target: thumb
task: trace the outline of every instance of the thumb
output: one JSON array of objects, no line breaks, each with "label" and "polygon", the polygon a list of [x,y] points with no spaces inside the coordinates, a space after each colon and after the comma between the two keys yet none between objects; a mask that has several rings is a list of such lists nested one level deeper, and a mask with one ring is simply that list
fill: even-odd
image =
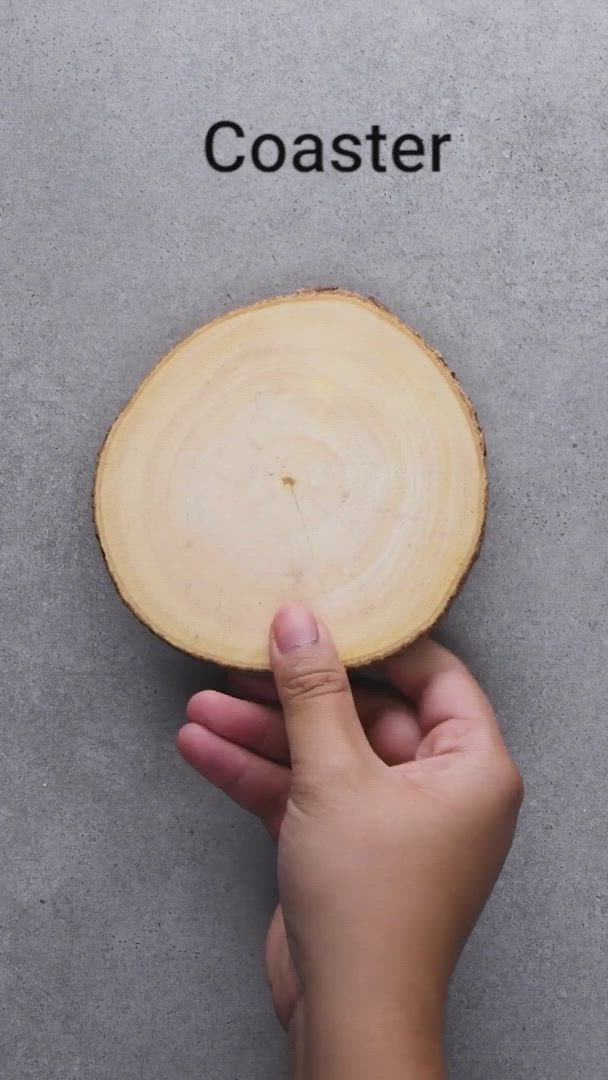
[{"label": "thumb", "polygon": [[321,764],[344,765],[347,760],[360,759],[370,752],[354,703],[346,671],[328,631],[305,605],[293,604],[278,611],[272,623],[270,639],[270,657],[278,693],[284,710],[287,734],[293,768],[306,770]]}]

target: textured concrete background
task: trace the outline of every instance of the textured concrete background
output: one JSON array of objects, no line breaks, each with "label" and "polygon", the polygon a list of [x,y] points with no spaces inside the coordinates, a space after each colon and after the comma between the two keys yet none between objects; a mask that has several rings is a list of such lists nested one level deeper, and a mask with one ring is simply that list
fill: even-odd
[{"label": "textured concrete background", "polygon": [[[173,742],[187,696],[214,676],[153,639],[121,606],[104,572],[91,527],[88,499],[97,448],[112,418],[157,357],[207,317],[255,298],[309,284],[341,284],[378,295],[444,353],[478,406],[488,437],[492,490],[489,530],[482,558],[441,632],[470,662],[491,693],[527,782],[527,803],[512,858],[454,979],[448,1048],[454,1080],[600,1080],[608,1075],[606,1004],[608,893],[606,789],[606,489],[606,61],[607,10],[603,2],[444,0],[421,2],[200,4],[200,0],[6,1],[2,8],[2,227],[1,624],[2,734],[0,923],[3,1080],[199,1080],[263,1080],[284,1074],[284,1047],[265,990],[259,954],[274,890],[271,847],[258,827],[181,765]],[[214,174],[203,161],[203,136],[212,121],[236,119],[250,132],[335,134],[380,123],[389,131],[452,131],[442,175],[254,173]]]}]

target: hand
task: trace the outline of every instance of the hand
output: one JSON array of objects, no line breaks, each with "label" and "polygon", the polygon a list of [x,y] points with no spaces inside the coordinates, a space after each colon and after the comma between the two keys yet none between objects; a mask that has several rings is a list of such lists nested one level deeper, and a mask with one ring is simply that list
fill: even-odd
[{"label": "hand", "polygon": [[[230,671],[227,677],[232,696],[210,690],[195,693],[187,705],[187,723],[178,734],[178,746],[185,759],[206,778],[226,793],[238,804],[256,815],[265,826],[273,839],[277,840],[287,804],[291,782],[290,755],[285,724],[273,676]],[[370,680],[366,682],[359,674],[352,690],[357,712],[373,750],[386,764],[395,765],[413,759],[420,739],[419,729],[414,710],[397,692]],[[299,988],[287,944],[280,903],[269,928],[266,952],[268,976],[276,1013],[283,1026],[288,1029],[299,994]]]},{"label": "hand", "polygon": [[[379,710],[366,735],[357,715],[348,681],[324,627],[317,629],[307,610],[296,606],[276,616],[271,639],[271,658],[284,713],[292,771],[280,762],[287,748],[279,719],[267,706],[197,695],[189,705],[189,723],[178,736],[185,757],[239,801],[260,814],[279,841],[279,886],[287,938],[278,913],[269,933],[268,956],[273,995],[281,1018],[291,1024],[300,1059],[312,1055],[335,1063],[321,1075],[338,1076],[354,1046],[355,1058],[344,1075],[368,1075],[364,1049],[375,1041],[373,1069],[379,1075],[377,1055],[405,1037],[416,1076],[441,1074],[437,1052],[446,987],[457,956],[491,889],[510,845],[521,797],[521,781],[503,743],[492,710],[476,683],[457,659],[436,644],[425,640],[381,665],[386,676],[417,708],[415,716],[407,705]],[[315,1059],[314,1076],[322,1074]]]}]

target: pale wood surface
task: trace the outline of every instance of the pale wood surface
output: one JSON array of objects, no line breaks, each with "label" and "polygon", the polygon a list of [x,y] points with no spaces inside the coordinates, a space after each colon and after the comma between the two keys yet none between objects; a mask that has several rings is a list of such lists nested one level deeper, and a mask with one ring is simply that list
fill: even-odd
[{"label": "pale wood surface", "polygon": [[267,667],[267,629],[274,610],[294,598],[310,603],[329,624],[345,661],[352,666],[388,654],[430,628],[456,593],[478,550],[486,513],[486,481],[483,439],[473,409],[446,365],[418,336],[375,300],[336,290],[318,290],[272,299],[220,317],[194,333],[155,367],[114,424],[100,454],[94,496],[96,526],[110,572],[124,601],[149,628],[184,651],[229,665],[253,668]]}]

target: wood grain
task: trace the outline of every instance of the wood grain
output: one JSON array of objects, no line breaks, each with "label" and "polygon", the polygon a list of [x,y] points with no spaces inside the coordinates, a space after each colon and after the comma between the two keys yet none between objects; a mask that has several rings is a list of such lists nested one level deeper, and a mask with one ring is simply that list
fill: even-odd
[{"label": "wood grain", "polygon": [[309,603],[330,627],[345,663],[355,666],[387,655],[430,629],[456,594],[479,550],[488,505],[484,442],[474,409],[441,357],[378,301],[337,289],[318,289],[266,300],[220,317],[200,328],[156,365],[110,429],[99,456],[93,495],[94,520],[107,567],[123,600],[143,623],[165,640],[192,655],[236,667],[263,669],[268,667],[267,634],[273,612],[294,598]]}]

